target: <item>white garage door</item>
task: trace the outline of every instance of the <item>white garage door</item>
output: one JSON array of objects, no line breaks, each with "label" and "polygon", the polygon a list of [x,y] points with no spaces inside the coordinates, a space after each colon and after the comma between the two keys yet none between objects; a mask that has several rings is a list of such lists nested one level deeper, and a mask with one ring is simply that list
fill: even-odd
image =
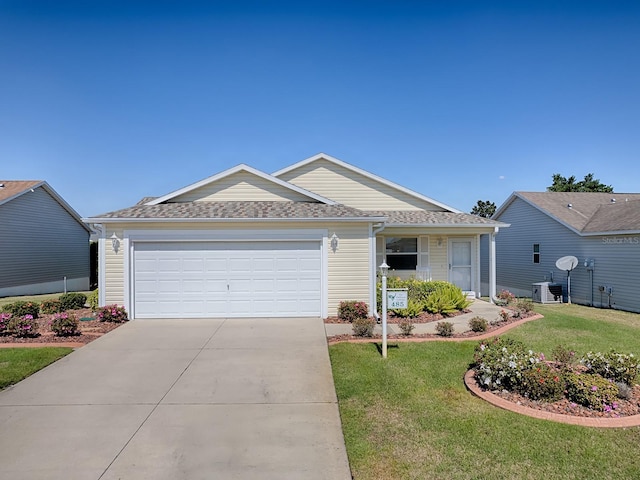
[{"label": "white garage door", "polygon": [[136,243],[134,249],[134,298],[136,318],[258,317],[265,316],[321,316],[321,279],[320,242],[179,242],[159,243]]}]

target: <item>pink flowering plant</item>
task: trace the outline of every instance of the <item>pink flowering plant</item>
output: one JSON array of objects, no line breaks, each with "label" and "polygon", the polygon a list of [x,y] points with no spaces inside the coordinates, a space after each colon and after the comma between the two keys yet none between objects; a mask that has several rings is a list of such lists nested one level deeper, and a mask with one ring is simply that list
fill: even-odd
[{"label": "pink flowering plant", "polygon": [[12,317],[13,316],[9,313],[0,313],[0,335],[8,333],[7,328],[9,321]]},{"label": "pink flowering plant", "polygon": [[39,325],[32,314],[27,314],[20,317],[12,317],[7,324],[7,331],[12,335],[19,338],[35,337],[39,336]]},{"label": "pink flowering plant", "polygon": [[507,290],[502,289],[495,297],[499,300],[499,304],[503,305],[507,305],[515,301],[515,295],[508,290]]},{"label": "pink flowering plant", "polygon": [[53,318],[50,322],[50,327],[53,332],[58,336],[70,336],[77,335],[78,333],[79,322],[74,314],[70,314],[67,312],[63,312],[54,314]]},{"label": "pink flowering plant", "polygon": [[124,322],[128,320],[128,316],[125,308],[117,305],[118,304],[114,304],[98,308],[97,313],[97,317],[100,321],[107,322],[120,323]]},{"label": "pink flowering plant", "polygon": [[368,318],[368,308],[367,304],[363,301],[347,300],[349,301],[341,301],[338,308],[338,316],[341,320],[346,321],[352,322],[357,319]]}]

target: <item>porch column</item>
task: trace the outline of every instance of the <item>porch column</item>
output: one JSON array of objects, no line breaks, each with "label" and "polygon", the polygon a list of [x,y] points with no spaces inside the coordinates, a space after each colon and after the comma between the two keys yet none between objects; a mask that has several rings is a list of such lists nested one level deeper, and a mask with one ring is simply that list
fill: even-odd
[{"label": "porch column", "polygon": [[495,236],[495,232],[489,234],[490,243],[489,248],[489,291],[490,303],[494,303],[494,299],[496,296],[496,251]]}]

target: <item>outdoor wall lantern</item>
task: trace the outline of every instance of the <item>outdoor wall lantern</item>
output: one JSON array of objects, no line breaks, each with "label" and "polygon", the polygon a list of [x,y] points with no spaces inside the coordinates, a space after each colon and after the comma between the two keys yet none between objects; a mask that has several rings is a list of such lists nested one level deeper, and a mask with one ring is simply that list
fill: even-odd
[{"label": "outdoor wall lantern", "polygon": [[330,239],[330,244],[331,248],[334,253],[337,251],[339,242],[339,238],[334,232]]},{"label": "outdoor wall lantern", "polygon": [[443,242],[442,237],[438,237],[437,240],[437,245],[438,247],[442,247]]},{"label": "outdoor wall lantern", "polygon": [[110,238],[111,238],[112,244],[112,248],[115,253],[118,253],[118,251],[120,247],[120,240],[117,236],[115,232],[114,232]]}]

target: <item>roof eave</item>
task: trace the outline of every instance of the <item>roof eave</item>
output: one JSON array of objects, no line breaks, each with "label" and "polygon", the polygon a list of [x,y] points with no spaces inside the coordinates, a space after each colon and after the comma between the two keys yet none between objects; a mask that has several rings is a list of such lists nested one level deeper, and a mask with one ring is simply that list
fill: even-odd
[{"label": "roof eave", "polygon": [[510,226],[510,224],[500,222],[489,224],[481,224],[459,223],[391,223],[387,222],[385,225],[386,228],[391,227],[417,227],[422,228],[429,227],[442,228],[440,227],[449,228],[454,228],[458,227],[469,228],[479,228],[492,229],[496,227],[502,228],[506,228]]},{"label": "roof eave", "polygon": [[387,217],[313,217],[281,218],[161,218],[137,218],[123,217],[119,218],[111,217],[95,217],[91,218],[82,218],[83,222],[95,224],[108,223],[151,223],[155,222],[168,223],[231,223],[254,222],[351,222],[360,222],[369,223],[384,222]]}]

